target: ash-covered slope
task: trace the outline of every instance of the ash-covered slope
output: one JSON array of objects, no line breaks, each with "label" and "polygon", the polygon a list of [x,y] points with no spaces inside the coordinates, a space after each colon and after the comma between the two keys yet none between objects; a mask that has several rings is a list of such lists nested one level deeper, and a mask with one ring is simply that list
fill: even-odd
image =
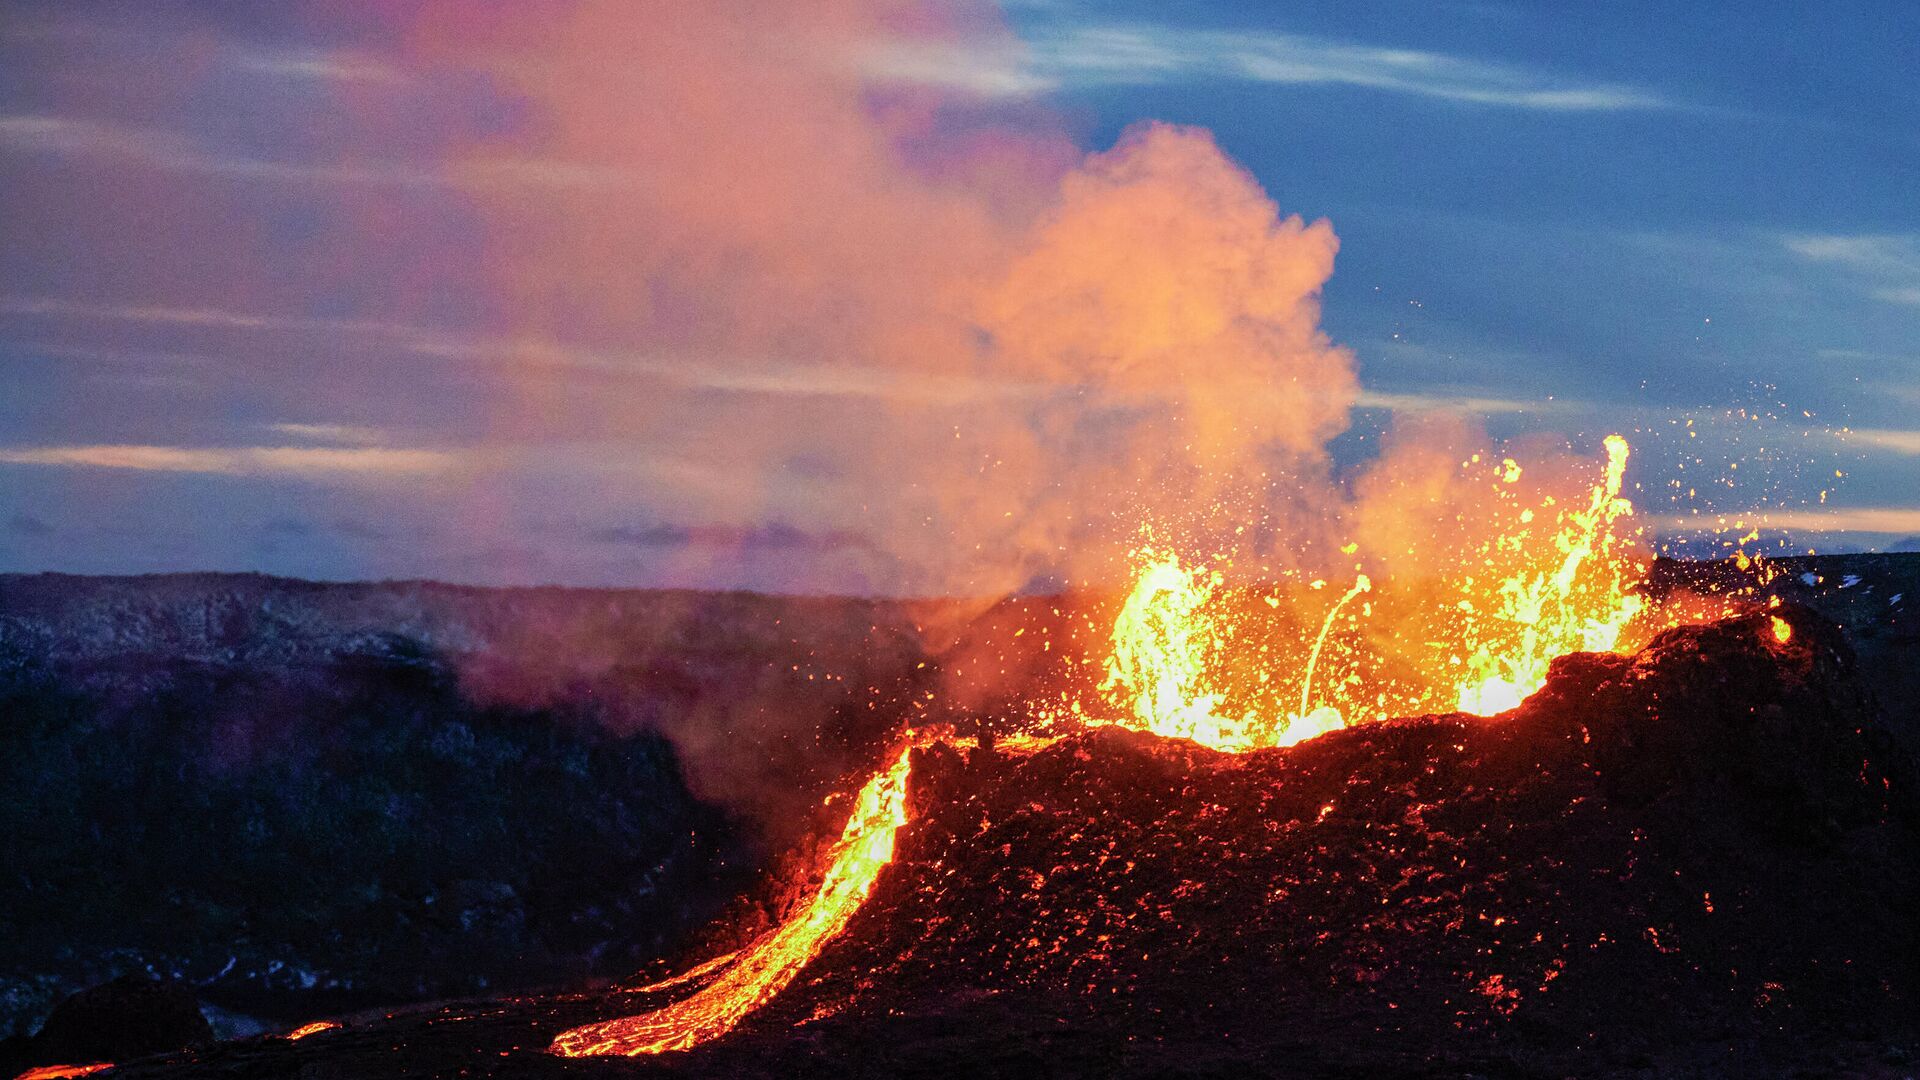
[{"label": "ash-covered slope", "polygon": [[637,1070],[712,1076],[863,1075],[1305,1076],[1750,1075],[1805,1069],[1893,1075],[1920,1035],[1920,838],[1911,765],[1876,727],[1840,634],[1808,610],[1785,608],[1792,636],[1779,642],[1771,614],[1667,633],[1636,657],[1566,657],[1542,693],[1504,717],[1436,716],[1354,728],[1286,749],[1233,756],[1111,729],[1076,735],[1030,755],[940,745],[916,753],[909,823],[869,902],[796,983],[729,1036],[692,1052],[641,1060],[567,1061],[542,1052],[556,1032],[584,1021],[648,1010],[683,992],[514,1000],[359,1023],[298,1044],[260,1039],[124,1069],[124,1076],[626,1075]]}]

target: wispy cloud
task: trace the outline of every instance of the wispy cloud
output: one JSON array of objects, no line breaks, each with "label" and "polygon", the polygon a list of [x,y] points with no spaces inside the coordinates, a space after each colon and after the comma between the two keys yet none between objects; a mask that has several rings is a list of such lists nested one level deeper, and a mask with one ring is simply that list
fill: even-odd
[{"label": "wispy cloud", "polygon": [[1920,272],[1920,251],[1911,237],[1889,234],[1798,234],[1786,237],[1784,242],[1791,251],[1810,260],[1842,264],[1857,269],[1887,274]]},{"label": "wispy cloud", "polygon": [[522,371],[570,370],[624,378],[644,378],[691,389],[791,397],[869,398],[930,405],[950,405],[1030,396],[1041,391],[1027,384],[851,364],[798,363],[734,358],[696,358],[645,352],[592,349],[536,336],[499,337],[459,334],[435,328],[386,321],[281,315],[203,307],[78,302],[46,297],[0,296],[0,314],[149,324],[232,331],[357,337],[440,360],[491,365]]},{"label": "wispy cloud", "polygon": [[217,359],[204,354],[154,349],[103,348],[55,342],[22,340],[4,342],[8,350],[22,355],[51,360],[71,361],[114,368],[145,366],[159,366],[189,368],[205,367],[217,363]]},{"label": "wispy cloud", "polygon": [[721,358],[705,359],[586,349],[549,340],[523,339],[444,342],[420,351],[457,359],[488,359],[588,371],[617,376],[650,378],[689,389],[789,397],[867,398],[939,406],[1039,394],[1040,388],[1019,383],[852,364],[789,363]]},{"label": "wispy cloud", "polygon": [[1476,415],[1523,413],[1534,414],[1568,411],[1571,407],[1567,403],[1549,400],[1533,401],[1464,392],[1437,391],[1410,393],[1361,390],[1356,403],[1360,408],[1376,408],[1408,413],[1450,413]]},{"label": "wispy cloud", "polygon": [[769,523],[749,525],[708,524],[704,525],[658,524],[609,526],[589,531],[588,539],[600,543],[649,548],[702,547],[724,549],[806,549],[827,551],[845,549],[877,550],[872,538],[851,530],[811,531],[778,521]]},{"label": "wispy cloud", "polygon": [[[149,57],[158,53],[205,55],[208,38],[204,35],[170,33],[149,24],[93,19],[76,10],[14,20],[0,29],[0,38],[25,42],[49,42],[112,57],[123,51],[135,51]],[[332,48],[292,49],[239,40],[218,41],[211,59],[239,71],[277,78],[399,85],[411,80],[408,73],[378,57],[352,49]]]},{"label": "wispy cloud", "polygon": [[1898,234],[1799,234],[1782,237],[1782,242],[1789,251],[1807,261],[1836,267],[1854,276],[1871,298],[1889,303],[1920,307],[1920,237]]},{"label": "wispy cloud", "polygon": [[121,125],[80,118],[43,114],[0,114],[0,146],[14,151],[96,159],[168,171],[250,179],[313,183],[370,184],[392,186],[445,186],[447,180],[436,173],[399,167],[338,167],[268,160],[222,151],[186,134],[156,128]]},{"label": "wispy cloud", "polygon": [[236,311],[220,308],[76,301],[53,297],[10,295],[0,296],[0,314],[166,325],[195,328],[289,332],[341,333],[431,341],[444,336],[441,332],[406,324],[367,320],[310,317]]},{"label": "wispy cloud", "polygon": [[1847,442],[1864,443],[1870,446],[1893,451],[1902,454],[1920,456],[1920,430],[1878,429],[1850,429],[1846,434]]},{"label": "wispy cloud", "polygon": [[1240,81],[1302,86],[1345,86],[1465,104],[1544,111],[1591,112],[1671,108],[1675,103],[1650,90],[1620,84],[1582,81],[1531,69],[1424,50],[1385,48],[1284,33],[1192,30],[1156,25],[1052,25],[1031,31],[1022,46],[895,43],[874,51],[867,59],[868,70],[880,77],[946,85],[990,96],[1025,96],[1060,87],[1158,84],[1180,81]]},{"label": "wispy cloud", "polygon": [[1811,533],[1876,533],[1887,534],[1920,533],[1920,507],[1862,507],[1847,509],[1827,509],[1760,508],[1741,514],[1720,514],[1709,517],[1681,515],[1656,519],[1657,524],[1676,531],[1700,533],[1734,531],[1755,527]]},{"label": "wispy cloud", "polygon": [[352,446],[377,446],[389,442],[386,433],[375,428],[335,423],[315,423],[281,422],[267,425],[268,429],[286,438],[309,443]]},{"label": "wispy cloud", "polygon": [[606,187],[630,183],[632,178],[618,171],[583,164],[538,160],[474,161],[450,171],[398,163],[349,166],[264,159],[221,148],[183,132],[50,114],[0,114],[0,150],[94,160],[158,170],[264,182],[419,188],[531,187],[536,188]]},{"label": "wispy cloud", "polygon": [[353,447],[265,446],[201,448],[127,444],[97,444],[0,448],[0,464],[65,467],[82,467],[139,471],[249,476],[282,475],[313,478],[417,476],[448,471],[458,465],[458,456],[440,450]]},{"label": "wispy cloud", "polygon": [[279,50],[235,45],[226,50],[228,62],[238,70],[271,77],[344,83],[400,85],[411,81],[407,73],[375,57],[342,50]]},{"label": "wispy cloud", "polygon": [[1058,73],[1050,72],[1035,63],[1034,54],[1022,47],[1009,43],[897,41],[884,43],[861,51],[857,64],[864,75],[883,81],[935,86],[985,98],[1026,98],[1058,89],[1062,81]]}]

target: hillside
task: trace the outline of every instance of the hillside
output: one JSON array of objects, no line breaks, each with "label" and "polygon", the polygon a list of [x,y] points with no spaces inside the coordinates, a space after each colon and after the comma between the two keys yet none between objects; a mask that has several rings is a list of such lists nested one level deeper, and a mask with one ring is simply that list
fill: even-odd
[{"label": "hillside", "polygon": [[[240,575],[97,578],[0,576],[0,704],[7,719],[0,849],[0,1027],[29,1032],[62,994],[130,971],[177,975],[222,1013],[227,1034],[363,1007],[613,978],[763,927],[812,840],[839,827],[823,798],[863,773],[903,723],[946,720],[965,734],[1012,707],[1023,689],[1061,681],[1060,653],[1098,647],[1098,598],[1015,598],[980,614],[962,605],[725,594],[560,589],[488,590],[415,583],[326,585]],[[1781,560],[1765,590],[1840,625],[1857,659],[1839,678],[1862,692],[1858,712],[1908,741],[1920,726],[1920,554]],[[1734,584],[1731,564],[1660,563],[1650,587],[1658,597]]]},{"label": "hillside", "polygon": [[1920,1039],[1920,933],[1909,916],[1920,896],[1920,812],[1912,760],[1875,725],[1843,639],[1810,610],[1786,607],[1793,638],[1777,643],[1768,615],[1670,632],[1634,657],[1581,656],[1558,663],[1545,691],[1504,717],[1435,716],[1353,728],[1285,749],[1230,755],[1124,731],[1093,731],[1026,754],[942,743],[915,753],[909,820],[869,902],[797,982],[727,1038],[686,1054],[580,1062],[543,1052],[562,1028],[655,1007],[692,989],[522,997],[347,1019],[345,1026],[295,1043],[267,1036],[120,1068],[123,1077],[682,1075],[775,1077],[817,1072],[864,1076],[1453,1076],[1898,1074]]}]

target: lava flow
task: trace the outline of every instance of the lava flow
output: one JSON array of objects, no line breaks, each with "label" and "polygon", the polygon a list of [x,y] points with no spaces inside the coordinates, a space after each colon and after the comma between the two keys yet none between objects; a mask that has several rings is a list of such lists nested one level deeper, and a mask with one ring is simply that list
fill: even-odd
[{"label": "lava flow", "polygon": [[806,904],[780,927],[737,954],[730,964],[717,957],[686,975],[724,965],[725,971],[696,993],[657,1011],[572,1029],[557,1036],[552,1049],[563,1056],[636,1055],[687,1049],[725,1034],[754,1009],[784,988],[830,940],[840,933],[868,895],[879,872],[893,859],[895,832],[906,821],[905,798],[912,748],[911,743],[862,787],[840,840],[834,846],[821,885]]},{"label": "lava flow", "polygon": [[[1633,508],[1620,494],[1628,452],[1624,438],[1611,436],[1602,479],[1564,510],[1550,492],[1531,503],[1510,494],[1521,468],[1509,458],[1494,469],[1497,503],[1507,515],[1452,573],[1429,580],[1377,580],[1361,570],[1319,617],[1317,633],[1269,632],[1262,646],[1248,616],[1223,602],[1228,569],[1190,570],[1176,555],[1144,551],[1136,584],[1115,618],[1101,689],[1112,717],[1077,706],[1066,715],[1039,706],[1030,710],[1036,727],[1120,725],[1233,753],[1294,744],[1338,728],[1394,716],[1453,711],[1488,714],[1510,709],[1544,684],[1551,661],[1569,652],[1614,652],[1646,605],[1633,590],[1644,572],[1614,528]],[[662,990],[712,977],[699,991],[656,1011],[571,1029],[554,1040],[553,1051],[566,1056],[649,1054],[690,1048],[719,1037],[789,984],[850,921],[893,856],[895,832],[906,822],[905,800],[912,750],[924,740],[909,745],[863,786],[815,894],[777,929],[738,953],[717,957],[642,991]],[[1329,595],[1326,579],[1316,579],[1294,594],[1265,596],[1267,610],[1305,625],[1299,614],[1314,596]],[[1053,740],[1047,734],[1024,730],[1000,741],[1004,749],[1039,750]],[[1406,639],[1422,654],[1408,660]]]},{"label": "lava flow", "polygon": [[14,1080],[64,1080],[90,1075],[114,1068],[112,1063],[101,1062],[81,1064],[60,1064],[33,1068],[19,1074]]}]

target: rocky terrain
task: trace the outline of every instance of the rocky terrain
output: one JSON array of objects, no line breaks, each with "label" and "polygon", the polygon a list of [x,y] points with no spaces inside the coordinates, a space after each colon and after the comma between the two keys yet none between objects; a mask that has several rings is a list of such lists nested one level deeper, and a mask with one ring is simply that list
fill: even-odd
[{"label": "rocky terrain", "polygon": [[63,994],[127,973],[170,975],[195,987],[229,1034],[342,1009],[629,973],[703,927],[814,827],[822,797],[898,720],[893,701],[921,656],[899,611],[858,602],[676,593],[459,589],[429,584],[326,585],[243,576],[90,579],[45,575],[0,580],[0,868],[0,1033],[31,1030]]},{"label": "rocky terrain", "polygon": [[1235,756],[1112,729],[1071,737],[1033,754],[943,743],[918,752],[899,852],[850,928],[791,987],[727,1038],[694,1051],[645,1059],[563,1060],[543,1049],[566,1026],[654,1007],[691,989],[522,996],[344,1018],[343,1026],[295,1041],[266,1035],[123,1064],[114,1075],[268,1077],[633,1075],[1114,1076],[1558,1076],[1907,1075],[1920,1045],[1920,814],[1912,759],[1875,723],[1842,635],[1808,609],[1785,607],[1793,638],[1777,642],[1767,615],[1669,632],[1634,657],[1575,656],[1558,663],[1545,691],[1503,717],[1433,716],[1348,729],[1290,748]]},{"label": "rocky terrain", "polygon": [[[1438,716],[1340,732],[1293,749],[1236,757],[1111,731],[1075,737],[1030,757],[959,745],[920,752],[901,854],[846,937],[732,1039],[647,1063],[562,1061],[540,1052],[561,1028],[661,1004],[603,986],[657,958],[683,964],[752,931],[832,822],[819,797],[861,770],[969,647],[967,633],[1019,606],[961,619],[919,604],[575,590],[469,590],[417,584],[322,586],[247,577],[0,578],[7,759],[0,972],[16,1032],[29,1031],[64,992],[131,971],[177,974],[214,1012],[222,1036],[336,1014],[346,1026],[295,1043],[264,1034],[115,1070],[118,1075],[353,1076],[669,1070],[728,1076],[816,1071],[1106,1075],[1494,1075],[1777,1073],[1792,1068],[1900,1076],[1915,1048],[1915,823],[1908,751],[1920,643],[1905,595],[1920,596],[1920,557],[1841,556],[1785,565],[1766,588],[1792,602],[1793,640],[1781,648],[1751,622],[1675,632],[1634,658],[1571,658],[1522,710],[1496,721]],[[1725,587],[1728,565],[1663,564],[1655,592]],[[356,1008],[544,985],[587,989],[394,1011]]]}]

